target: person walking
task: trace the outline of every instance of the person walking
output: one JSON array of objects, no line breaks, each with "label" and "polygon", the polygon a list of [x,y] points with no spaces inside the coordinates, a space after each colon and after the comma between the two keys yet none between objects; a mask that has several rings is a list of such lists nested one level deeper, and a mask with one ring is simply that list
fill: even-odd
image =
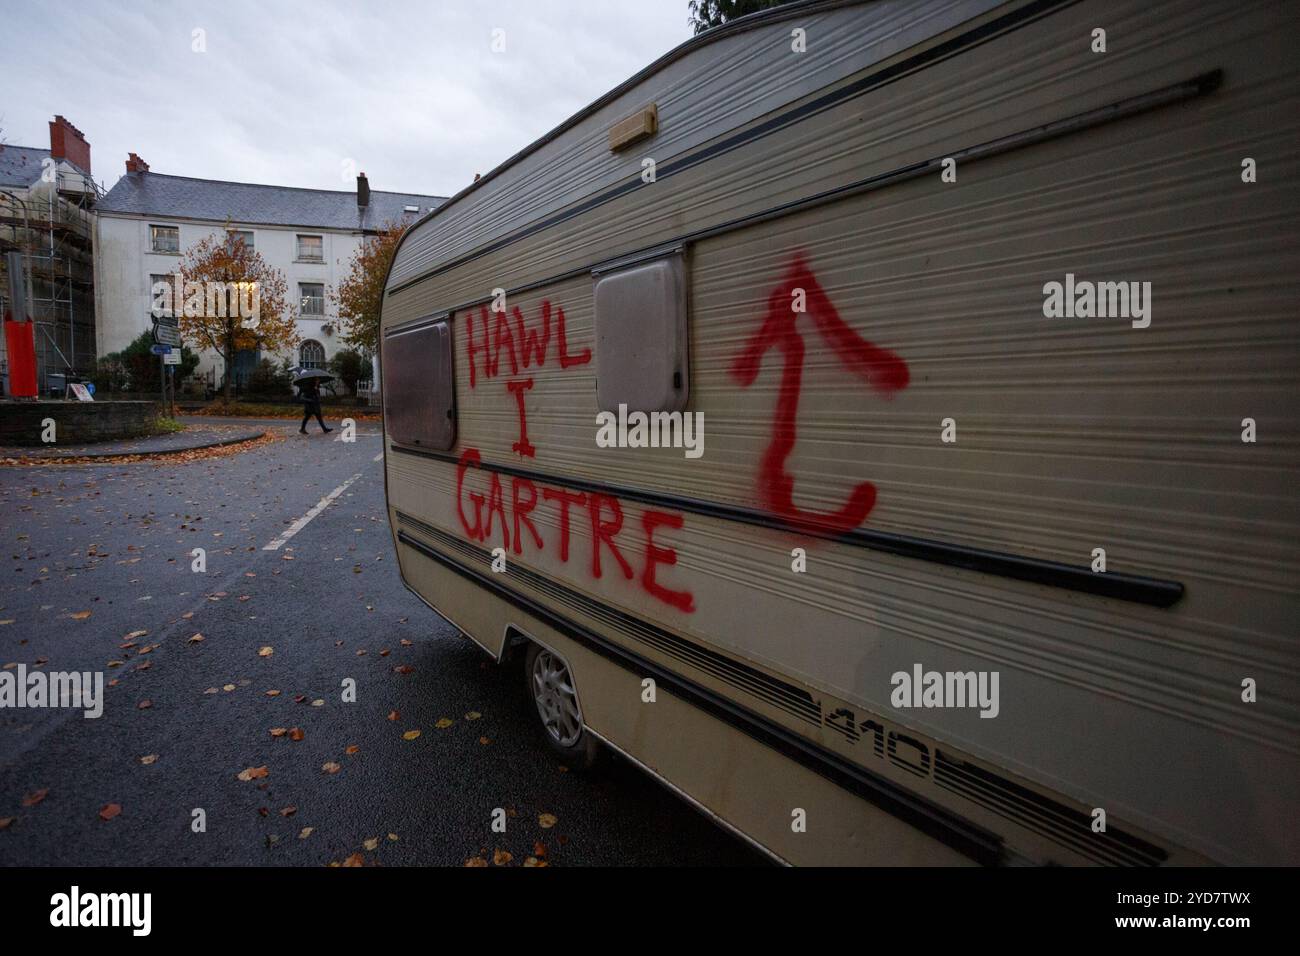
[{"label": "person walking", "polygon": [[319,388],[319,378],[307,378],[297,383],[299,388],[300,400],[304,402],[304,415],[300,429],[300,434],[306,434],[308,421],[314,413],[323,433],[328,433],[334,430],[324,424]]}]

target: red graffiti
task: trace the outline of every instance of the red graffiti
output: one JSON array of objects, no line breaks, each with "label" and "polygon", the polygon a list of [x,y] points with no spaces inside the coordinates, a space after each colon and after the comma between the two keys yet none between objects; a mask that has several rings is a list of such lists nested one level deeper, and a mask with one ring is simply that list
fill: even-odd
[{"label": "red graffiti", "polygon": [[[592,576],[598,579],[602,577],[602,572],[600,556],[602,542],[606,545],[616,560],[624,575],[629,580],[633,578],[633,571],[618,549],[615,539],[623,524],[623,515],[621,507],[617,499],[603,494],[593,493],[590,498],[590,514],[592,537]],[[605,521],[600,518],[605,505],[609,506],[612,516],[611,520]]]},{"label": "red graffiti", "polygon": [[[571,356],[568,352],[568,347],[564,312],[562,308],[557,307],[557,317],[559,348],[559,360],[562,368],[568,368],[589,363],[591,359],[591,350],[587,347],[577,354]],[[544,318],[549,313],[550,303],[545,301],[542,304]]]},{"label": "red graffiti", "polygon": [[[509,321],[504,311],[492,313],[496,316],[495,327],[493,337],[493,349],[488,359],[489,366],[488,377],[495,377],[499,371],[499,363],[503,346],[508,350],[508,356],[512,375],[518,375],[519,367],[514,344],[513,332]],[[487,311],[485,307],[480,307],[486,327],[487,317]]]},{"label": "red graffiti", "polygon": [[[625,553],[632,556],[635,544],[629,541],[629,531],[624,526],[624,514],[620,500],[607,494],[575,492],[560,488],[538,487],[526,478],[513,478],[508,507],[498,472],[483,467],[479,450],[467,447],[461,455],[457,468],[457,512],[463,532],[472,540],[494,547],[499,539],[500,546],[510,551],[512,539],[507,524],[507,510],[513,532],[513,553],[523,554],[525,534],[539,552],[546,546],[533,519],[540,500],[557,506],[559,519],[559,558],[562,563],[569,563],[573,510],[584,509],[591,532],[590,575],[595,579],[603,578],[602,556],[611,555],[620,573],[612,576],[636,583],[656,599],[689,614],[696,610],[692,593],[671,589],[658,582],[656,570],[677,564],[677,551],[654,541],[656,528],[680,529],[684,522],[680,515],[648,510],[642,514],[643,541],[639,577]],[[485,484],[488,491],[466,489],[467,477],[472,470],[480,476],[473,480],[481,489]],[[467,501],[472,507],[467,514]]]},{"label": "red graffiti", "polygon": [[569,555],[570,523],[570,506],[587,507],[587,497],[585,493],[575,493],[560,489],[544,488],[543,493],[543,498],[548,501],[555,501],[560,503],[560,527],[561,531],[560,552],[561,561],[567,563]]},{"label": "red graffiti", "polygon": [[472,308],[464,312],[466,352],[469,368],[469,383],[471,388],[477,387],[479,375],[491,379],[503,374],[502,359],[507,362],[509,376],[519,376],[520,368],[541,367],[547,363],[552,331],[552,315],[554,310],[558,362],[563,370],[591,362],[591,349],[585,348],[575,354],[570,353],[563,307],[553,307],[549,301],[542,301],[541,306],[540,326],[529,326],[522,311],[517,307],[512,308],[509,315],[504,311],[490,311],[486,305],[479,306],[477,322]]},{"label": "red graffiti", "polygon": [[[530,480],[522,478],[514,478],[512,484],[512,511],[514,522],[514,549],[516,554],[522,554],[522,544],[521,523],[527,527],[538,551],[542,548],[543,542],[529,515],[535,509],[537,502],[537,489]],[[520,491],[525,489],[529,492],[528,502],[521,501]]]},{"label": "red graffiti", "polygon": [[524,457],[536,457],[536,448],[529,441],[528,436],[524,392],[532,389],[534,382],[532,378],[520,380],[511,380],[506,383],[507,389],[515,397],[519,419],[519,439],[512,444],[512,450]]},{"label": "red graffiti", "polygon": [[545,300],[542,304],[542,324],[540,334],[535,329],[526,329],[523,313],[517,306],[512,309],[512,314],[515,319],[522,350],[522,361],[525,369],[534,364],[540,367],[545,364],[550,337],[551,304]]},{"label": "red graffiti", "polygon": [[777,348],[782,354],[783,366],[771,441],[761,460],[758,481],[763,506],[801,529],[838,532],[857,527],[872,510],[876,497],[875,486],[866,481],[855,486],[846,503],[832,514],[799,510],[793,499],[795,477],[785,467],[797,440],[797,417],[801,388],[805,343],[797,324],[795,305],[801,297],[820,337],[849,371],[881,395],[889,396],[907,386],[910,375],[903,359],[863,339],[843,321],[801,255],[797,257],[780,284],[770,293],[765,321],[737,356],[730,369],[734,379],[746,388],[756,380],[766,351]]},{"label": "red graffiti", "polygon": [[677,564],[677,555],[673,549],[659,547],[654,542],[653,534],[656,528],[662,526],[680,530],[684,522],[680,515],[648,510],[643,513],[642,522],[646,537],[646,559],[641,579],[643,587],[651,594],[663,601],[687,613],[692,613],[695,609],[693,595],[689,592],[667,589],[656,581],[656,566],[660,564],[671,566]]}]

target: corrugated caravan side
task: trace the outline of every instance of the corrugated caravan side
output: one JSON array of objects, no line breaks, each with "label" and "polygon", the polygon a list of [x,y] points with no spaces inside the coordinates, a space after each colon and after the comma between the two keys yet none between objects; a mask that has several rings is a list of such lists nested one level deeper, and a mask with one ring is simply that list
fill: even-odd
[{"label": "corrugated caravan side", "polygon": [[[403,240],[385,294],[383,362],[428,380],[413,432],[389,433],[388,499],[405,581],[496,656],[511,635],[527,635],[570,659],[588,727],[788,861],[1296,862],[1300,847],[1274,823],[1297,805],[1296,597],[1290,583],[1300,520],[1287,480],[1300,462],[1294,401],[1297,217],[1295,24],[1281,4],[1030,3],[806,4],[781,9],[685,45],[422,221]],[[702,422],[702,455],[684,447],[599,447],[597,413],[623,405]],[[988,700],[936,707],[898,688],[925,675],[971,675]],[[1091,315],[1055,314],[1054,300],[1082,301],[1089,284],[1104,296]],[[647,676],[664,691],[653,705],[641,703]],[[1243,157],[1269,172],[1243,183]],[[1244,418],[1257,423],[1259,440],[1243,442]],[[808,814],[806,833],[790,828],[794,810]],[[644,135],[621,147],[620,124]]]}]

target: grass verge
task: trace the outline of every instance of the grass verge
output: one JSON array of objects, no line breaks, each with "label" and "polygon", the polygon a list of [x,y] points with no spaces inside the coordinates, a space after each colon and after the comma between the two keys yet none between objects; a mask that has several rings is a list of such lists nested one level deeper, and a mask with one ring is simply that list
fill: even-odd
[{"label": "grass verge", "polygon": [[[228,403],[217,400],[200,409],[195,410],[189,414],[219,417],[275,418],[294,419],[301,419],[303,414],[303,404],[269,404],[241,402],[232,402]],[[322,410],[323,416],[334,418],[352,418],[359,421],[377,421],[382,418],[379,409],[369,406],[356,406],[324,404]]]}]

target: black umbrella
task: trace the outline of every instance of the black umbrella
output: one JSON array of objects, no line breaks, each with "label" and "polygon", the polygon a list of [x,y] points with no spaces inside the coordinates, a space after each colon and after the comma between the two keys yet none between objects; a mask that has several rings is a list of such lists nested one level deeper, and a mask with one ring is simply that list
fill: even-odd
[{"label": "black umbrella", "polygon": [[323,382],[331,380],[336,376],[322,369],[301,369],[295,372],[292,380],[293,384],[298,384],[309,379],[317,379]]}]

